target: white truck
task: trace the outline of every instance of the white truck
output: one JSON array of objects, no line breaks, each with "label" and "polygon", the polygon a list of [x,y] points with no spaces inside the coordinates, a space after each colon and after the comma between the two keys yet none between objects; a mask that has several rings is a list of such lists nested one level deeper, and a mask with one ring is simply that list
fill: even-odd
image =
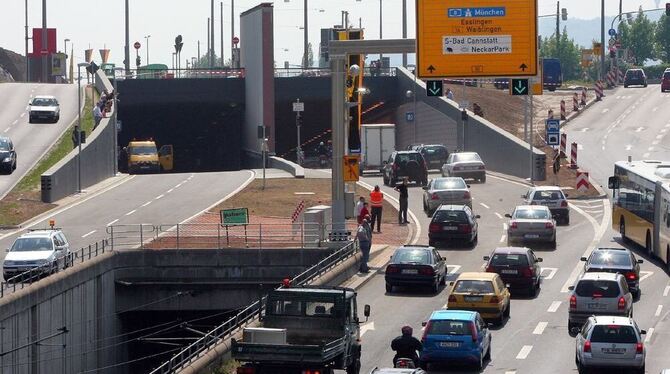
[{"label": "white truck", "polygon": [[372,170],[381,172],[384,163],[395,149],[395,124],[363,124],[361,127],[361,173],[368,170]]}]

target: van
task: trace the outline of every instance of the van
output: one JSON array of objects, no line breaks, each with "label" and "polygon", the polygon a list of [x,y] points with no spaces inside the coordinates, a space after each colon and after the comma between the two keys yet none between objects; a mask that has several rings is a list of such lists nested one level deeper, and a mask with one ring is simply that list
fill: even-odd
[{"label": "van", "polygon": [[140,141],[134,140],[129,142],[127,147],[128,171],[130,174],[145,173],[157,173],[161,171],[171,171],[173,168],[173,149],[172,145],[163,145],[158,151],[156,144],[153,140]]}]

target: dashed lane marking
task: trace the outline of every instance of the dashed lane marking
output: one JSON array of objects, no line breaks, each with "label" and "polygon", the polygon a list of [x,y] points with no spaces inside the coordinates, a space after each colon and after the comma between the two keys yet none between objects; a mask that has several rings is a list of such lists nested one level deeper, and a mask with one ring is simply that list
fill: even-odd
[{"label": "dashed lane marking", "polygon": [[25,116],[25,112],[23,113],[21,113],[20,117],[23,118]]},{"label": "dashed lane marking", "polygon": [[643,158],[646,158],[651,154],[648,152],[643,154]]},{"label": "dashed lane marking", "polygon": [[544,266],[541,270],[541,275],[545,270],[549,272],[550,273],[542,278],[545,280],[550,280],[554,277],[557,272],[558,268],[548,268],[550,267],[544,268]]},{"label": "dashed lane marking", "polygon": [[481,206],[487,209],[489,209],[491,208],[487,205],[483,203],[480,203]]},{"label": "dashed lane marking", "polygon": [[170,193],[174,191],[174,188],[167,190],[166,193]]},{"label": "dashed lane marking", "polygon": [[507,223],[503,223],[503,230],[506,231],[507,231],[508,227]]},{"label": "dashed lane marking", "polygon": [[640,277],[639,281],[641,282],[647,278],[649,278],[655,272],[649,271],[640,271]]},{"label": "dashed lane marking", "polygon": [[505,241],[506,240],[506,236],[507,235],[503,234],[500,239],[500,241],[501,243]]},{"label": "dashed lane marking", "polygon": [[505,374],[516,374],[516,371],[506,371]]},{"label": "dashed lane marking", "polygon": [[652,327],[648,329],[647,328],[647,333],[644,341],[645,343],[649,343],[651,340],[652,336],[654,332],[654,328]]},{"label": "dashed lane marking", "polygon": [[14,125],[18,123],[18,120],[14,120],[12,123],[12,125]]},{"label": "dashed lane marking", "polygon": [[157,200],[158,200],[164,197],[164,194],[162,194],[158,196],[154,199]]},{"label": "dashed lane marking", "polygon": [[656,139],[661,139],[665,136],[662,134],[660,134],[656,136]]},{"label": "dashed lane marking", "polygon": [[635,129],[635,132],[640,132],[644,130],[646,128],[644,127],[639,127]]},{"label": "dashed lane marking", "polygon": [[652,146],[648,148],[648,151],[653,151],[654,149],[654,147]]},{"label": "dashed lane marking", "polygon": [[533,334],[537,335],[541,335],[544,331],[548,324],[548,322],[539,322],[535,329],[534,328]]},{"label": "dashed lane marking", "polygon": [[373,321],[371,322],[369,322],[362,325],[360,329],[360,336],[362,337],[363,335],[369,331],[373,331],[375,330],[375,326]]},{"label": "dashed lane marking", "polygon": [[496,212],[494,214],[498,217],[496,218],[503,219],[503,217],[500,213]]},{"label": "dashed lane marking", "polygon": [[107,224],[106,226],[110,226],[119,221],[119,219],[116,219],[112,221]]},{"label": "dashed lane marking", "polygon": [[153,201],[149,201],[147,202],[142,205],[141,206],[141,207],[145,207],[151,204],[152,202]]},{"label": "dashed lane marking", "polygon": [[10,127],[6,128],[3,132],[5,133],[9,131],[10,129]]},{"label": "dashed lane marking", "polygon": [[586,132],[590,129],[587,127],[580,130],[582,132]]},{"label": "dashed lane marking", "polygon": [[137,210],[135,209],[125,214],[127,216],[134,214]]},{"label": "dashed lane marking", "polygon": [[560,307],[560,305],[563,303],[560,301],[553,301],[549,308],[548,307],[547,312],[551,313],[555,313]]},{"label": "dashed lane marking", "polygon": [[524,345],[516,357],[516,359],[522,360],[526,359],[532,350],[533,346],[531,345]]},{"label": "dashed lane marking", "polygon": [[447,273],[450,274],[454,274],[458,272],[459,269],[460,271],[461,265],[447,265]]},{"label": "dashed lane marking", "polygon": [[654,140],[653,142],[652,140],[652,145],[657,145],[661,142],[658,140]]},{"label": "dashed lane marking", "polygon": [[628,151],[632,149],[632,145],[626,145],[625,149]]},{"label": "dashed lane marking", "polygon": [[670,285],[669,285],[665,287],[663,294],[664,297],[667,297],[670,292]]},{"label": "dashed lane marking", "polygon": [[97,231],[98,230],[93,230],[89,232],[83,235],[82,234],[82,238],[86,238],[86,237],[91,235]]},{"label": "dashed lane marking", "polygon": [[604,108],[602,111],[603,114],[608,112],[609,110],[609,108]]},{"label": "dashed lane marking", "polygon": [[663,308],[663,305],[658,305],[658,306],[655,312],[655,316],[658,317],[660,316]]}]

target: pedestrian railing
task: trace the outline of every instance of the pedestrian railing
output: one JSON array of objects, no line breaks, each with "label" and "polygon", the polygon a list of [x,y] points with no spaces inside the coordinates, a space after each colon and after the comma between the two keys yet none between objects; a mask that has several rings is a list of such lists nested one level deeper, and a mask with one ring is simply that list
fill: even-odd
[{"label": "pedestrian railing", "polygon": [[[266,297],[263,297],[209,332],[201,338],[188,346],[152,371],[150,374],[157,374],[178,373],[188,365],[208,352],[218,344],[232,337],[235,332],[257,320],[264,310]],[[354,255],[358,250],[357,242],[347,242],[344,246],[305,271],[297,275],[290,280],[290,286],[297,286],[308,285],[316,279]]]},{"label": "pedestrian railing", "polygon": [[54,262],[46,262],[23,272],[1,282],[0,283],[0,299],[6,295],[29,286],[38,281],[62,269],[81,263],[85,262],[102,254],[111,250],[110,246],[106,238],[105,239],[75,251],[71,251],[67,256],[60,257]]}]

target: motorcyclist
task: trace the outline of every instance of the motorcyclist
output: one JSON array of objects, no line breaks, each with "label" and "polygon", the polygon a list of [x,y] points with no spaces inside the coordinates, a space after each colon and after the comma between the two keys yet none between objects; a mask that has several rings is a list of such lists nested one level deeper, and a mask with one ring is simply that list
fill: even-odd
[{"label": "motorcyclist", "polygon": [[398,358],[408,358],[413,360],[416,368],[419,364],[419,360],[418,353],[423,349],[422,343],[417,339],[412,336],[414,330],[409,326],[405,326],[401,328],[402,335],[395,338],[391,343],[391,347],[396,353],[393,359],[394,367]]},{"label": "motorcyclist", "polygon": [[319,156],[327,156],[328,152],[328,150],[324,143],[325,142],[320,142],[318,146],[317,147],[317,152]]}]

